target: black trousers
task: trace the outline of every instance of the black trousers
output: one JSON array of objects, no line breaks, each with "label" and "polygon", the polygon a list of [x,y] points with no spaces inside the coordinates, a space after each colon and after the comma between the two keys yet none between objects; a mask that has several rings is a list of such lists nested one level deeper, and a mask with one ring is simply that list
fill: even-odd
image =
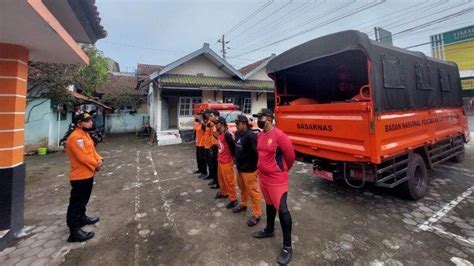
[{"label": "black trousers", "polygon": [[208,171],[207,170],[207,160],[206,149],[205,151],[204,147],[200,147],[196,146],[196,152],[198,169],[200,173],[207,175]]},{"label": "black trousers", "polygon": [[88,179],[80,180],[70,181],[72,187],[70,197],[69,204],[67,212],[67,226],[72,229],[79,228],[81,227],[81,220],[85,218],[86,214],[86,207],[89,201],[93,186],[93,177]]},{"label": "black trousers", "polygon": [[273,205],[266,205],[267,225],[264,231],[269,232],[274,232],[274,225],[277,212],[278,212],[280,222],[283,234],[283,243],[284,247],[291,247],[292,245],[291,235],[292,229],[292,218],[287,205],[287,193],[284,193],[280,200],[280,207],[277,211]]},{"label": "black trousers", "polygon": [[217,159],[218,153],[218,147],[217,145],[213,145],[210,149],[206,150],[207,152],[207,162],[209,169],[209,174],[212,178],[217,185],[217,179],[218,163]]}]

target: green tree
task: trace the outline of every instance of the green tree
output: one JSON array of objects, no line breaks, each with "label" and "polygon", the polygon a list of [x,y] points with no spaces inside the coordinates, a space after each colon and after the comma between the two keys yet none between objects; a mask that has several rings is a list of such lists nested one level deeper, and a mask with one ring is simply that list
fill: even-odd
[{"label": "green tree", "polygon": [[31,62],[29,62],[28,89],[30,90],[39,86],[48,89],[48,97],[60,104],[70,104],[73,100],[71,96],[65,93],[65,88],[70,85],[74,85],[83,94],[89,96],[93,96],[96,89],[102,87],[106,84],[108,67],[106,58],[101,51],[97,50],[95,46],[89,45],[83,45],[82,49],[88,56],[90,60],[88,65],[76,65]]},{"label": "green tree", "polygon": [[75,85],[79,87],[84,95],[91,96],[95,95],[95,90],[106,85],[107,81],[107,76],[108,68],[107,59],[100,50],[97,50],[95,46],[89,45],[81,47],[88,56],[90,60],[88,65],[81,67],[75,78]]}]

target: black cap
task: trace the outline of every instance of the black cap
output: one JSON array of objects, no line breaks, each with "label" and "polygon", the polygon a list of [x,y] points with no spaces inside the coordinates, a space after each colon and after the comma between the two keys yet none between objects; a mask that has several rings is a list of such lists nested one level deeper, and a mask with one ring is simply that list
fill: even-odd
[{"label": "black cap", "polygon": [[273,111],[270,109],[264,108],[257,114],[253,114],[253,117],[257,117],[266,116],[273,117]]},{"label": "black cap", "polygon": [[222,124],[226,124],[226,122],[225,118],[221,117],[218,117],[218,119],[212,122],[215,124],[221,123]]},{"label": "black cap", "polygon": [[244,122],[248,123],[249,121],[247,117],[248,116],[242,115],[238,115],[236,119],[235,120],[236,124],[238,122]]},{"label": "black cap", "polygon": [[75,123],[84,122],[91,120],[93,117],[89,113],[86,112],[76,115],[74,119]]}]

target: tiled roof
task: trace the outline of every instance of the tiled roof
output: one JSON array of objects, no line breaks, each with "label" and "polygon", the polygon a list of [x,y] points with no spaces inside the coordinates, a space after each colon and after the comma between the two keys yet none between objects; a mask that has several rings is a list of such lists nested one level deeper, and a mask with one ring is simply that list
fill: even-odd
[{"label": "tiled roof", "polygon": [[71,95],[72,96],[78,100],[81,101],[85,102],[94,103],[101,106],[106,109],[110,110],[114,109],[113,108],[106,105],[101,102],[88,97],[73,91],[68,91]]},{"label": "tiled roof", "polygon": [[109,74],[107,78],[107,85],[101,88],[97,89],[96,88],[96,93],[103,94],[118,92],[124,92],[137,93],[136,89],[137,83],[137,77],[128,75],[119,75]]},{"label": "tiled roof", "polygon": [[240,69],[239,70],[240,74],[241,72],[244,76],[249,73],[256,68],[273,56],[268,56],[270,57],[267,57],[258,61],[248,65]]},{"label": "tiled roof", "polygon": [[141,64],[137,64],[137,75],[142,76],[147,76],[155,72],[160,71],[164,68],[164,66],[158,65]]},{"label": "tiled roof", "polygon": [[212,88],[210,89],[216,88],[226,90],[238,90],[261,91],[266,91],[270,92],[273,91],[273,81],[249,80],[242,80],[230,78],[224,78],[204,76],[188,75],[176,75],[166,74],[158,77],[157,80],[159,85],[163,87],[193,88],[202,88],[200,89]]},{"label": "tiled roof", "polygon": [[98,39],[101,39],[106,37],[107,36],[107,32],[101,24],[100,25],[101,20],[99,12],[97,11],[97,7],[95,3],[97,1],[93,0],[85,0],[84,2],[86,3],[87,9],[89,13],[89,17],[90,17],[93,24],[93,27],[97,35]]}]

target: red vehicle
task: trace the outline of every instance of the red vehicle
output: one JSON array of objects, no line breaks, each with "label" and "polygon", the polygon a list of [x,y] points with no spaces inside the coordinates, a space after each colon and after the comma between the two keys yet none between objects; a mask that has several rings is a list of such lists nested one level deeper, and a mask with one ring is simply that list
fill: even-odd
[{"label": "red vehicle", "polygon": [[[204,110],[213,109],[219,112],[221,116],[225,118],[230,132],[235,133],[237,130],[235,122],[237,116],[243,114],[239,109],[237,105],[230,103],[218,103],[214,102],[212,103],[203,103],[194,105],[194,113],[199,114],[203,112]],[[256,123],[250,117],[249,119],[253,129],[258,129]]]},{"label": "red vehicle", "polygon": [[352,187],[360,187],[369,181],[377,186],[393,188],[399,186],[408,197],[415,199],[423,197],[427,190],[429,180],[426,169],[448,160],[463,161],[464,143],[470,140],[466,116],[462,106],[461,85],[458,68],[455,64],[427,57],[423,54],[381,44],[369,39],[367,35],[356,31],[344,31],[310,41],[281,54],[268,63],[267,72],[274,81],[276,105],[275,111],[277,126],[289,135],[300,160],[314,163],[314,175],[330,180],[343,180]]}]

